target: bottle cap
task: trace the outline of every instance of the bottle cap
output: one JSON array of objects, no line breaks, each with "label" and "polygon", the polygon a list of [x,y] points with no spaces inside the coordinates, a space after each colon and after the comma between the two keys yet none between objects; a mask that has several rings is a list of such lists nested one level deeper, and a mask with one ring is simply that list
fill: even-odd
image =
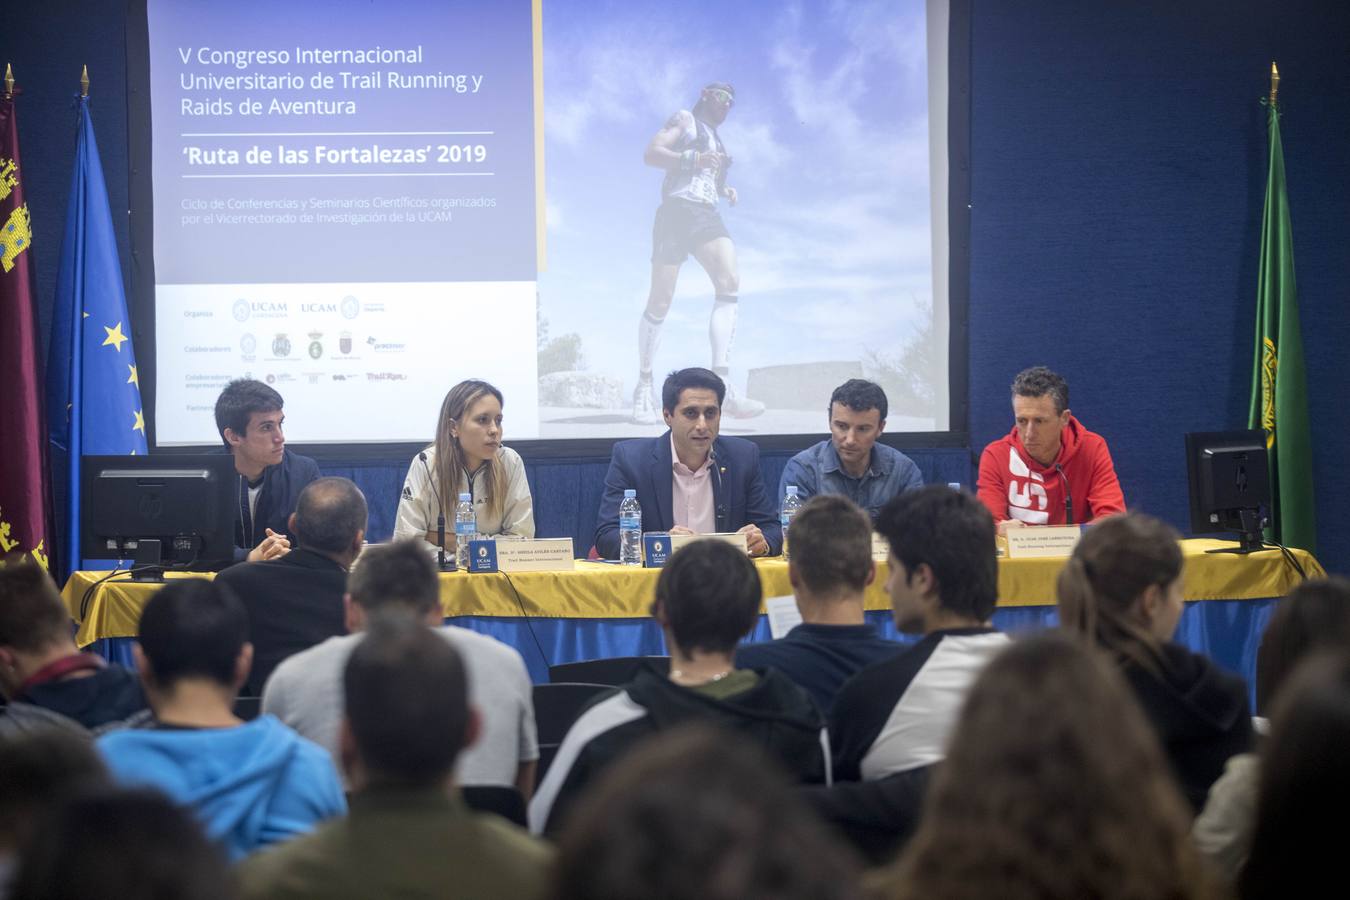
[{"label": "bottle cap", "polygon": [[636,489],[625,489],[623,495],[625,499],[632,498],[636,497]]},{"label": "bottle cap", "polygon": [[471,495],[466,492],[459,494],[459,502],[471,502]]},{"label": "bottle cap", "polygon": [[786,491],[788,495],[798,495],[799,489],[797,485],[787,485]]}]

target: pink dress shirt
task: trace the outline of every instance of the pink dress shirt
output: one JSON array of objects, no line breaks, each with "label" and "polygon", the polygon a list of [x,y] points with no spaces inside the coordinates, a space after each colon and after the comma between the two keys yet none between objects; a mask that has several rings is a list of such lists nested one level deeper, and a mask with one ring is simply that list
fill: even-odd
[{"label": "pink dress shirt", "polygon": [[685,527],[696,533],[714,533],[716,529],[715,504],[711,475],[713,463],[711,455],[698,470],[692,470],[679,460],[672,434],[671,440],[672,464],[672,508],[674,525]]}]

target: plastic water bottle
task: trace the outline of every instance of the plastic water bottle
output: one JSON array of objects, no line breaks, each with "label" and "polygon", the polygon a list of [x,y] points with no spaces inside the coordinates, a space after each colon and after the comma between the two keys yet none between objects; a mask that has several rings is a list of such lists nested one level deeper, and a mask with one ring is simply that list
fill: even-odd
[{"label": "plastic water bottle", "polygon": [[476,539],[476,516],[470,493],[460,493],[455,512],[456,562],[457,568],[462,571],[468,571],[470,566],[470,556],[469,541]]},{"label": "plastic water bottle", "polygon": [[783,542],[783,548],[782,555],[784,559],[789,559],[789,551],[788,536],[791,523],[805,502],[800,498],[798,485],[788,485],[781,505],[780,520]]},{"label": "plastic water bottle", "polygon": [[642,540],[641,509],[636,497],[636,489],[625,489],[619,508],[620,560],[623,565],[636,566],[642,565]]}]

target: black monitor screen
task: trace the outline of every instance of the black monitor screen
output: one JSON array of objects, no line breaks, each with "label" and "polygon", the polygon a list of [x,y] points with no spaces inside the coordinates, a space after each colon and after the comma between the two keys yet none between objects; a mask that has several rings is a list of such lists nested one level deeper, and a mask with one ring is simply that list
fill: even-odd
[{"label": "black monitor screen", "polygon": [[88,456],[83,459],[82,554],[87,559],[135,559],[143,541],[159,541],[163,563],[206,568],[229,562],[233,556],[236,476],[232,457],[227,454],[202,455]]},{"label": "black monitor screen", "polygon": [[1195,535],[1243,531],[1241,512],[1269,509],[1271,499],[1267,451],[1264,433],[1260,430],[1186,434],[1186,441],[1190,495],[1191,530]]}]

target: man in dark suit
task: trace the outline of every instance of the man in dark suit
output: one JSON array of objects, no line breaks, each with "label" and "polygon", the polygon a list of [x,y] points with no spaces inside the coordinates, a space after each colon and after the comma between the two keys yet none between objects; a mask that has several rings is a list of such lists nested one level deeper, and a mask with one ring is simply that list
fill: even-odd
[{"label": "man in dark suit", "polygon": [[271,672],[284,658],[334,636],[346,633],[343,598],[346,591],[347,571],[362,549],[367,521],[367,503],[357,486],[346,478],[326,477],[313,481],[301,492],[288,524],[299,546],[277,559],[236,565],[221,572],[217,578],[234,590],[245,606],[249,622],[249,640],[255,649],[252,668],[242,694],[258,696]]},{"label": "man in dark suit", "polygon": [[737,531],[746,534],[748,552],[752,557],[779,554],[782,541],[776,506],[766,492],[759,469],[759,450],[750,440],[719,436],[721,408],[727,388],[716,374],[704,368],[688,368],[670,373],[662,388],[663,417],[670,429],[660,437],[615,443],[600,506],[594,544],[605,559],[619,556],[618,509],[625,489],[634,489],[642,509],[644,531],[667,531],[673,534],[725,532]]}]

